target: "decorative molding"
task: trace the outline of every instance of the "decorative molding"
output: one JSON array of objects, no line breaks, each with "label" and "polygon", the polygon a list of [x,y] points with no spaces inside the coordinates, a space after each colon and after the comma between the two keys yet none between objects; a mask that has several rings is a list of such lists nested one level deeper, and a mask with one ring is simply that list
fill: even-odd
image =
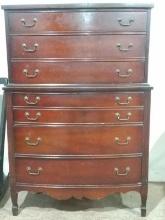
[{"label": "decorative molding", "polygon": [[51,128],[58,127],[83,127],[81,126],[86,127],[125,127],[125,125],[133,127],[139,126],[143,127],[145,125],[142,123],[138,123],[134,124],[136,123],[130,124],[112,124],[114,125],[110,124],[89,124],[91,125],[87,124],[82,125],[80,124],[67,124],[69,125],[63,124],[38,124],[30,123],[32,124],[28,123],[15,123],[14,122],[13,127],[53,127]]},{"label": "decorative molding", "polygon": [[20,32],[16,33],[10,33],[9,36],[82,36],[99,35],[120,35],[118,34],[123,35],[146,35],[146,32],[135,32],[137,31],[133,32],[132,30],[132,32],[110,31],[99,31],[101,32],[93,31],[52,31],[46,32],[46,31],[44,32],[38,32],[34,33],[36,32],[30,33],[27,32],[23,33]]},{"label": "decorative molding", "polygon": [[38,154],[27,154],[15,153],[15,158],[28,158],[45,159],[51,159],[68,160],[85,159],[105,159],[126,158],[133,158],[142,157],[143,155],[142,153],[138,153],[122,154],[115,154],[93,155],[54,155]]},{"label": "decorative molding", "polygon": [[19,57],[21,58],[14,58],[14,57],[9,61],[14,62],[18,62],[19,60],[19,62],[23,61],[21,62],[28,61],[32,61],[49,62],[47,61],[52,62],[124,62],[128,61],[126,62],[135,61],[142,61],[144,62],[146,58],[144,57],[133,57],[135,58],[130,57],[118,59],[110,59],[110,60],[103,58],[105,59],[91,58],[75,58],[77,57],[69,58],[25,58]]},{"label": "decorative molding", "polygon": [[103,185],[63,185],[47,184],[38,184],[22,183],[16,182],[16,186],[19,187],[25,187],[40,188],[44,188],[48,189],[46,188],[61,189],[75,189],[73,188],[79,189],[83,189],[87,188],[85,189],[96,188],[114,188],[112,189],[116,188],[117,189],[123,187],[127,188],[132,187],[141,187],[142,185],[141,181],[140,183],[130,184],[121,184],[109,185],[111,184]]}]

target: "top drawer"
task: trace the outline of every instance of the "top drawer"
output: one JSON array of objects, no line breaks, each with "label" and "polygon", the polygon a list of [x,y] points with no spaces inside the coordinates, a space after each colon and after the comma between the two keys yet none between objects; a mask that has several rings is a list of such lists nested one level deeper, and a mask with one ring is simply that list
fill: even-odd
[{"label": "top drawer", "polygon": [[96,11],[98,12],[90,11],[72,11],[68,10],[63,12],[62,11],[50,12],[30,12],[26,11],[20,12],[15,12],[9,13],[8,17],[9,21],[9,33],[30,33],[57,32],[99,32],[118,31],[122,32],[129,31],[135,31],[142,32],[146,31],[147,19],[147,12],[135,11],[137,12],[121,11]]}]

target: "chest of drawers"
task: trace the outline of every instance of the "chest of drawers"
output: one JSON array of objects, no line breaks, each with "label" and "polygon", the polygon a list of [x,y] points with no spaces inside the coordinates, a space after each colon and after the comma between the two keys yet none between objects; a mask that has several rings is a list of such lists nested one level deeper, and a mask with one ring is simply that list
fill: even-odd
[{"label": "chest of drawers", "polygon": [[10,179],[13,216],[18,214],[17,196],[19,191],[23,190],[46,193],[57,199],[67,199],[73,197],[80,199],[84,197],[91,199],[100,199],[112,193],[119,192],[138,191],[142,196],[141,215],[146,216],[148,161],[149,129],[150,95],[151,88],[147,83],[147,75],[150,13],[151,5],[103,4],[60,5],[4,6],[5,12],[7,43],[8,57],[9,83],[5,90],[7,106]]}]

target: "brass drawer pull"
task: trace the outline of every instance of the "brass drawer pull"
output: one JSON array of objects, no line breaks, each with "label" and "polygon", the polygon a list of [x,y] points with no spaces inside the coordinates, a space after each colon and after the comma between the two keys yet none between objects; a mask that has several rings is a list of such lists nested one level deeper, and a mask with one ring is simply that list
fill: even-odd
[{"label": "brass drawer pull", "polygon": [[133,99],[132,98],[131,96],[128,96],[126,102],[122,102],[120,101],[120,97],[116,96],[118,97],[115,97],[116,103],[119,105],[127,105],[131,103],[129,102]]},{"label": "brass drawer pull", "polygon": [[118,168],[114,168],[114,171],[117,176],[127,176],[130,171],[131,170],[129,166],[127,167],[126,168],[124,173],[120,173]]},{"label": "brass drawer pull", "polygon": [[116,45],[120,51],[125,52],[129,51],[132,46],[133,48],[133,44],[131,43],[128,44],[127,48],[123,48],[121,44],[119,43],[116,44]]},{"label": "brass drawer pull", "polygon": [[40,143],[42,139],[39,137],[36,139],[36,142],[30,142],[30,138],[29,137],[25,137],[25,143],[30,146],[36,146]]},{"label": "brass drawer pull", "polygon": [[31,53],[36,52],[39,46],[36,42],[31,48],[27,48],[29,47],[24,43],[22,45],[24,51],[27,52]]},{"label": "brass drawer pull", "polygon": [[37,69],[33,70],[31,74],[29,73],[28,69],[23,69],[23,71],[22,71],[24,75],[28,78],[35,78],[38,74],[39,73],[39,69]]},{"label": "brass drawer pull", "polygon": [[36,117],[30,117],[29,118],[30,114],[29,112],[25,112],[25,116],[28,120],[33,121],[39,120],[38,119],[41,115],[41,113],[39,112],[36,113]]},{"label": "brass drawer pull", "polygon": [[38,96],[35,97],[35,101],[29,101],[29,97],[28,96],[24,96],[24,100],[27,104],[31,105],[35,105],[40,101],[40,97]]},{"label": "brass drawer pull", "polygon": [[24,27],[34,27],[35,26],[37,22],[37,18],[33,18],[32,23],[30,24],[28,24],[24,18],[21,18],[20,20]]},{"label": "brass drawer pull", "polygon": [[118,21],[121,26],[131,26],[134,21],[135,21],[134,18],[130,18],[126,20],[127,19],[123,19],[119,18]]},{"label": "brass drawer pull", "polygon": [[122,74],[120,70],[121,69],[116,69],[116,73],[117,73],[119,77],[123,77],[124,78],[129,77],[133,74],[133,70],[132,69],[128,69],[126,74]]},{"label": "brass drawer pull", "polygon": [[120,118],[120,113],[116,112],[118,113],[115,113],[116,117],[119,121],[128,121],[129,120],[131,115],[132,115],[130,111],[129,113],[128,111],[127,116],[126,118]]},{"label": "brass drawer pull", "polygon": [[32,170],[32,169],[29,165],[26,169],[29,175],[34,175],[35,176],[40,175],[41,171],[43,170],[42,167],[38,167],[36,170]]},{"label": "brass drawer pull", "polygon": [[129,136],[127,137],[125,142],[120,142],[120,141],[119,137],[115,137],[115,143],[119,145],[128,145],[131,139],[131,137]]}]

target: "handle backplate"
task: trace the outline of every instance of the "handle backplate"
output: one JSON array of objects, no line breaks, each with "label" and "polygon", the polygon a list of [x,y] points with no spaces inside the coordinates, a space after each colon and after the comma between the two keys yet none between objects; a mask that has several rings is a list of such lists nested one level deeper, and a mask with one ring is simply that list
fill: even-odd
[{"label": "handle backplate", "polygon": [[38,136],[35,142],[33,142],[29,139],[31,138],[29,137],[25,137],[25,143],[30,146],[35,146],[39,145],[40,141],[41,143],[41,138],[39,137]]},{"label": "handle backplate", "polygon": [[28,69],[23,69],[22,72],[27,78],[35,78],[38,74],[40,72],[39,69],[36,69],[31,72],[33,73],[29,73]]},{"label": "handle backplate", "polygon": [[22,47],[24,51],[24,52],[33,53],[37,51],[39,46],[38,43],[33,43],[35,44],[31,47],[28,47],[26,43],[22,43]]},{"label": "handle backplate", "polygon": [[39,167],[35,170],[31,170],[33,169],[29,166],[27,166],[26,169],[29,175],[37,176],[40,175],[41,171],[43,170],[42,167]]},{"label": "handle backplate", "polygon": [[40,97],[38,96],[35,97],[34,101],[29,101],[29,97],[28,96],[24,96],[24,102],[25,100],[26,104],[31,105],[35,105],[40,101]]},{"label": "handle backplate", "polygon": [[117,176],[127,176],[129,174],[130,170],[131,170],[129,166],[128,165],[125,169],[125,172],[122,173],[118,170],[120,169],[116,167],[115,166],[114,171]]},{"label": "handle backplate", "polygon": [[132,97],[130,96],[128,96],[125,102],[121,102],[120,99],[120,97],[116,96],[115,99],[116,103],[119,105],[126,105],[130,104],[130,101],[132,101]]},{"label": "handle backplate", "polygon": [[32,21],[32,23],[28,23],[24,18],[21,18],[20,20],[24,27],[31,28],[29,27],[34,27],[35,26],[37,22],[37,18],[33,18]]},{"label": "handle backplate", "polygon": [[130,143],[131,139],[131,137],[129,136],[127,137],[125,142],[121,142],[119,137],[115,137],[115,143],[118,145],[128,145]]},{"label": "handle backplate", "polygon": [[120,43],[117,43],[116,46],[119,50],[123,52],[127,52],[131,50],[130,49],[133,47],[133,43],[129,43],[127,47],[128,48],[124,48]]},{"label": "handle backplate", "polygon": [[118,21],[121,27],[122,26],[131,26],[135,20],[134,18],[129,18],[127,19],[123,18],[119,18]]},{"label": "handle backplate", "polygon": [[35,117],[30,117],[30,113],[29,112],[25,112],[25,114],[24,114],[26,118],[30,121],[37,121],[41,115],[41,113],[39,112],[36,113]]},{"label": "handle backplate", "polygon": [[133,70],[130,68],[129,68],[126,73],[121,73],[120,69],[116,69],[115,72],[117,73],[119,77],[124,78],[130,77],[133,73]]},{"label": "handle backplate", "polygon": [[121,118],[120,113],[118,112],[116,112],[115,115],[117,119],[117,120],[122,121],[128,121],[129,120],[131,115],[133,114],[130,112],[127,113],[127,117],[125,118]]}]

